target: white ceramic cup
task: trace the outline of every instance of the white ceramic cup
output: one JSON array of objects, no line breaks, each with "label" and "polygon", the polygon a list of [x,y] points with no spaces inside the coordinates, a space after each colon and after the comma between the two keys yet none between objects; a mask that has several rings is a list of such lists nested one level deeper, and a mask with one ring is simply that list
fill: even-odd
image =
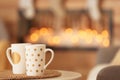
[{"label": "white ceramic cup", "polygon": [[[54,51],[52,49],[46,48],[46,45],[44,44],[34,44],[32,45],[26,46],[26,75],[31,76],[42,76],[44,73],[44,71],[47,67],[52,61],[54,57]],[[45,55],[47,51],[48,53],[48,50],[51,54],[51,57],[47,64],[45,64]]]},{"label": "white ceramic cup", "polygon": [[9,61],[12,66],[12,70],[13,74],[25,74],[26,72],[25,58],[25,46],[30,45],[32,44],[28,43],[14,43],[16,44],[11,44],[11,47],[8,48],[6,52],[7,57]]}]

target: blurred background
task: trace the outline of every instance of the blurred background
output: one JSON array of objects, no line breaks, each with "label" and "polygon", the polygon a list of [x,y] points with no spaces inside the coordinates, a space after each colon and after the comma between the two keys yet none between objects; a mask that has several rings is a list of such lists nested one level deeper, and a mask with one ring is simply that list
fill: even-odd
[{"label": "blurred background", "polygon": [[115,46],[119,46],[120,44],[119,40],[120,40],[120,10],[119,12],[120,5],[120,1],[118,0],[8,0],[10,1],[4,0],[0,0],[0,58],[2,61],[0,64],[1,65],[0,70],[2,70],[11,68],[8,61],[7,60],[5,54],[6,48],[8,48],[9,47],[11,43],[20,43],[24,42],[39,43],[43,43],[47,44],[47,47],[52,47],[55,51],[55,57],[53,63],[47,68],[67,70],[79,72],[82,74],[82,80],[86,80],[87,76],[89,72],[96,64],[96,60],[97,50],[102,47],[107,47],[115,45]]}]

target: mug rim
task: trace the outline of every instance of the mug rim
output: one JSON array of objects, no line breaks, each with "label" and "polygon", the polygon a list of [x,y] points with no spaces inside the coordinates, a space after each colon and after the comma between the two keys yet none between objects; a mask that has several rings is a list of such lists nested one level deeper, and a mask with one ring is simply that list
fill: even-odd
[{"label": "mug rim", "polygon": [[21,45],[32,44],[30,43],[12,43],[11,46],[16,45]]},{"label": "mug rim", "polygon": [[30,45],[26,45],[25,47],[29,47],[40,46],[45,46],[46,48],[46,44],[34,44]]}]

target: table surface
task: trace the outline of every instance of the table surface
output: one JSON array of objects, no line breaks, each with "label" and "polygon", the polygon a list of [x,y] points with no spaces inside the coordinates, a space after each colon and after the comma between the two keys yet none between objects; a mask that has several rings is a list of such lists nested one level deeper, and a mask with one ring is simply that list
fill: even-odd
[{"label": "table surface", "polygon": [[80,77],[83,76],[79,73],[77,72],[67,71],[59,70],[57,71],[61,72],[62,75],[59,77],[50,78],[42,79],[33,79],[36,80],[80,80]]}]

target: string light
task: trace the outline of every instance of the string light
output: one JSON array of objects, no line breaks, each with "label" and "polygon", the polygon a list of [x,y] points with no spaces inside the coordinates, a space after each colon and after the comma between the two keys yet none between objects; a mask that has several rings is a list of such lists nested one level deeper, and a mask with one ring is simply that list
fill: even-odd
[{"label": "string light", "polygon": [[[65,46],[65,43],[67,47],[67,44],[72,44],[72,46],[78,45],[76,46],[81,46],[81,44],[83,44],[87,46],[88,45],[94,45],[94,44],[99,46],[103,45],[101,46],[108,47],[110,45],[109,36],[109,34],[107,30],[103,30],[102,32],[98,34],[96,30],[89,29],[83,30],[79,30],[75,31],[71,28],[69,28],[65,29],[62,33],[64,35],[53,35],[52,29],[50,27],[50,29],[43,27],[44,28],[36,29],[32,29],[31,31],[32,33],[28,36],[30,36],[29,38],[31,42],[36,42],[36,43],[43,40],[46,40],[42,42],[46,42],[46,44],[54,46],[55,45],[60,46],[64,44]],[[43,39],[44,38],[46,39]]]}]

